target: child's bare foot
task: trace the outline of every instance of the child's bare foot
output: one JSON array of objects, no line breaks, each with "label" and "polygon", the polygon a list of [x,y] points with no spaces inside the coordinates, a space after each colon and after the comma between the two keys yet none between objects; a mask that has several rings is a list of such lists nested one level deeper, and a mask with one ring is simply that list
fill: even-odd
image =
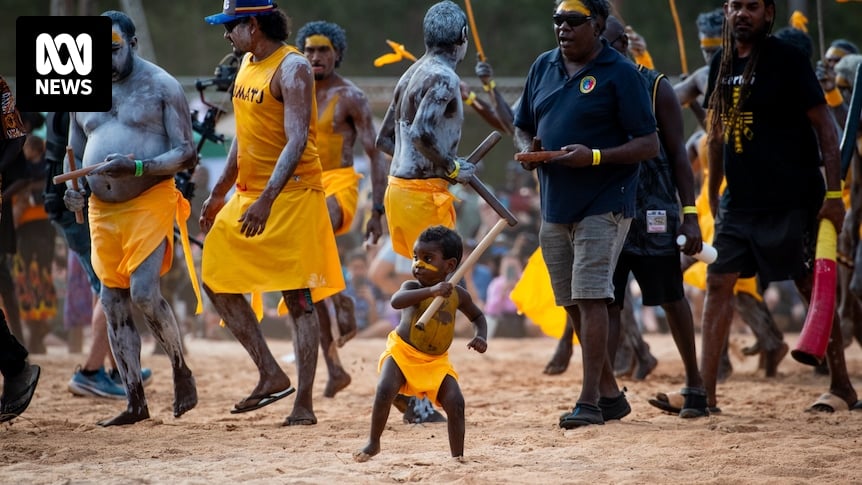
[{"label": "child's bare foot", "polygon": [[353,454],[353,457],[356,462],[366,462],[376,455],[380,453],[380,448],[379,444],[372,444],[370,442],[367,446]]}]

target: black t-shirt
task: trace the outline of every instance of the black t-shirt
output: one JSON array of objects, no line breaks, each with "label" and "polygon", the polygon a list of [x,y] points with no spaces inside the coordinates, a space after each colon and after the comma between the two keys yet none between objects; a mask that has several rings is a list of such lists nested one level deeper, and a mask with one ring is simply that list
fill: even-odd
[{"label": "black t-shirt", "polygon": [[[819,170],[821,164],[818,143],[812,126],[806,114],[810,109],[826,101],[809,62],[798,49],[789,44],[770,36],[763,43],[749,94],[733,127],[725,120],[724,166],[727,188],[721,202],[722,206],[732,210],[748,211],[781,210],[810,207],[821,203],[825,192],[825,184]],[[734,55],[733,75],[721,80],[721,84],[737,94],[748,58],[740,59]],[[715,88],[721,57],[718,53],[712,60],[706,102]]]}]

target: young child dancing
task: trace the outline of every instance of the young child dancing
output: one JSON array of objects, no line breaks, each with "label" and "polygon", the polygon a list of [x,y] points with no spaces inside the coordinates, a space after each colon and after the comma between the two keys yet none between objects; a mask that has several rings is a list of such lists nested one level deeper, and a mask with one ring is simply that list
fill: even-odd
[{"label": "young child dancing", "polygon": [[[420,397],[427,396],[431,401],[439,404],[447,414],[449,443],[452,456],[458,458],[463,457],[465,428],[464,399],[457,381],[458,376],[448,359],[448,350],[453,340],[456,311],[461,311],[474,324],[475,334],[466,347],[483,354],[487,349],[487,327],[485,317],[464,288],[450,283],[445,280],[460,264],[463,250],[460,236],[452,230],[440,225],[430,227],[421,233],[413,248],[413,276],[417,279],[406,281],[391,299],[391,306],[402,311],[399,326],[389,334],[386,348],[379,360],[380,377],[373,406],[370,436],[367,445],[353,455],[357,462],[364,462],[380,452],[380,439],[386,424],[393,401],[398,393]],[[415,324],[436,296],[445,297],[445,302],[421,330]]]}]

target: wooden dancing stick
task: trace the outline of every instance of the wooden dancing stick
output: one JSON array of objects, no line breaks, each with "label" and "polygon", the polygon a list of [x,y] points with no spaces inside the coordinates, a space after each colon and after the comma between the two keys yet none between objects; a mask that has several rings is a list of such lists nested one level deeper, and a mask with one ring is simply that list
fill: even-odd
[{"label": "wooden dancing stick", "polygon": [[[482,239],[468,257],[460,265],[447,281],[454,285],[463,278],[464,274],[471,269],[480,257],[507,225],[513,226],[519,223],[517,219],[474,174],[470,180],[469,185],[502,217]],[[472,163],[478,163],[484,156],[502,137],[499,132],[493,131],[466,159]],[[416,328],[423,329],[430,319],[439,309],[446,299],[438,295],[426,309],[415,324]]]},{"label": "wooden dancing stick", "polygon": [[[77,190],[77,179],[84,176],[88,175],[90,172],[106,163],[107,162],[101,162],[76,170],[74,162],[70,160],[70,171],[56,176],[52,180],[54,184],[62,184],[70,180],[73,180],[73,188]],[[71,146],[66,149],[71,151]]]},{"label": "wooden dancing stick", "polygon": [[[512,214],[483,182],[474,175],[472,175],[468,184],[474,189],[495,211],[498,215],[506,220],[511,227],[517,224],[517,218]],[[496,131],[492,131],[480,145],[468,156],[466,160],[474,164],[482,160],[487,153],[491,150],[502,137],[500,133]]]},{"label": "wooden dancing stick", "polygon": [[[477,51],[479,61],[486,62],[487,59],[484,52],[476,25],[475,18],[470,0],[465,0],[465,8],[470,28]],[[482,84],[490,97],[490,102],[495,114],[499,118],[498,104],[496,96],[496,90],[492,80],[489,84]]]},{"label": "wooden dancing stick", "polygon": [[[68,173],[74,173],[76,165],[72,146],[67,146],[66,150],[70,172]],[[76,223],[81,224],[84,222],[83,213],[81,209],[75,211],[75,215]],[[77,177],[75,177],[71,179],[72,181],[72,186],[73,190],[77,191],[79,190],[79,186]],[[66,181],[58,182],[55,176],[54,184],[64,183]]]},{"label": "wooden dancing stick", "polygon": [[[448,281],[454,285],[463,278],[464,274],[477,262],[479,258],[484,252],[494,241],[499,234],[508,224],[505,219],[499,219],[488,234],[484,236],[477,246],[465,260],[461,264],[451,276]],[[427,308],[416,323],[415,328],[424,329],[425,325],[438,310],[445,300],[443,296],[437,296]]]}]

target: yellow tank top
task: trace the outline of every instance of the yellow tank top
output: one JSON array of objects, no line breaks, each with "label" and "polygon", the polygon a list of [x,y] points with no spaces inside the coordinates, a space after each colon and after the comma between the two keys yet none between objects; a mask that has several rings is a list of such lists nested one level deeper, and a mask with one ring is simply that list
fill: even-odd
[{"label": "yellow tank top", "polygon": [[410,330],[410,342],[416,348],[422,351],[436,355],[445,352],[451,344],[454,337],[456,312],[459,305],[458,290],[454,289],[450,297],[446,299],[439,309],[432,317],[422,330],[416,328],[415,324],[434,299],[430,298],[423,300],[413,314]]},{"label": "yellow tank top", "polygon": [[317,123],[317,144],[323,171],[331,170],[341,168],[342,161],[343,141],[343,136],[334,131],[334,119],[335,111],[339,98],[336,93],[331,99],[327,105],[321,113]]},{"label": "yellow tank top", "polygon": [[[238,176],[236,186],[240,192],[261,192],[269,180],[278,159],[288,140],[284,128],[284,104],[271,95],[270,82],[284,59],[290,54],[303,55],[295,47],[284,45],[262,61],[252,61],[250,53],[245,55],[235,81],[233,92],[233,104],[236,122]],[[316,144],[316,123],[311,122],[308,128],[308,141],[299,163],[283,191],[310,187],[322,189],[321,167]],[[311,120],[317,119],[316,99],[313,92],[308,101],[312,107]]]}]

